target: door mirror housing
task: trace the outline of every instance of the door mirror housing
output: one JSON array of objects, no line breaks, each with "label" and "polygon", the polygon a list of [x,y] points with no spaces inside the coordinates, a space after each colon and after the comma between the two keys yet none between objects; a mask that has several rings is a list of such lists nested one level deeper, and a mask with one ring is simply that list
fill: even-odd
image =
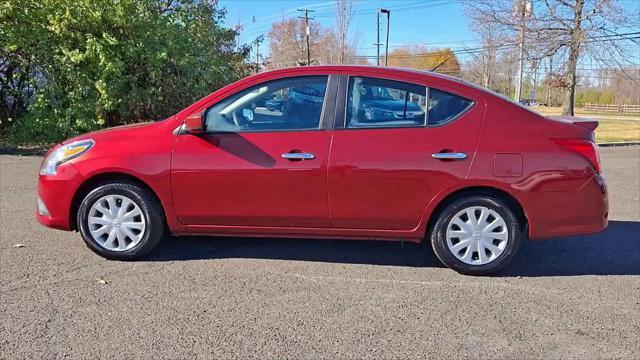
[{"label": "door mirror housing", "polygon": [[184,125],[185,131],[191,134],[201,134],[205,132],[205,129],[203,112],[197,112],[187,117],[184,121]]}]

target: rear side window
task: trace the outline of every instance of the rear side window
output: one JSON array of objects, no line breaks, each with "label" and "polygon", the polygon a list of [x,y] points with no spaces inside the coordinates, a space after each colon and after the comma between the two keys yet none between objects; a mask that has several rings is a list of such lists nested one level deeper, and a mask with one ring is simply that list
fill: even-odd
[{"label": "rear side window", "polygon": [[346,115],[345,128],[411,127],[438,126],[453,121],[473,106],[474,101],[444,91],[415,84],[384,79],[364,77],[350,77],[348,85],[348,97]]},{"label": "rear side window", "polygon": [[473,101],[459,96],[436,89],[430,88],[429,93],[428,122],[428,126],[435,126],[444,124],[449,122],[456,118],[463,113],[473,105]]},{"label": "rear side window", "polygon": [[359,77],[350,77],[348,88],[348,97],[345,128],[405,127],[425,126],[426,121],[426,87],[413,84],[382,79]]}]

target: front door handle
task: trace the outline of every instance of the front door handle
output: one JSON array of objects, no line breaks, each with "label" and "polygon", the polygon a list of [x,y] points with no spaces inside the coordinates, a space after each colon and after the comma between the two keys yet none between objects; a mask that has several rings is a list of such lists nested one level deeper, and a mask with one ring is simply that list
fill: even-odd
[{"label": "front door handle", "polygon": [[315,158],[315,156],[313,153],[295,152],[289,152],[291,153],[287,153],[281,154],[282,158],[287,159],[292,161],[311,160]]},{"label": "front door handle", "polygon": [[467,158],[467,154],[466,153],[458,152],[447,152],[443,153],[436,153],[432,154],[433,159],[444,160],[462,160]]}]

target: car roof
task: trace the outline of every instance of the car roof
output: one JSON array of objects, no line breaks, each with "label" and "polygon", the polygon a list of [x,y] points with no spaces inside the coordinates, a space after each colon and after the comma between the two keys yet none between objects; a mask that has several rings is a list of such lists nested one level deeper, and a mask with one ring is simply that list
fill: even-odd
[{"label": "car roof", "polygon": [[484,94],[497,95],[504,98],[503,96],[480,86],[462,79],[448,75],[431,71],[407,68],[383,66],[363,65],[314,65],[308,66],[291,67],[272,70],[259,73],[253,76],[267,75],[275,75],[279,73],[304,72],[320,73],[323,72],[337,72],[341,71],[346,72],[371,72],[372,76],[383,74],[414,77],[417,75],[423,77],[440,80],[446,82],[460,85],[471,88]]},{"label": "car roof", "polygon": [[284,72],[300,71],[321,72],[335,72],[339,71],[350,72],[371,72],[373,76],[385,73],[390,75],[411,76],[415,77],[416,75],[428,78],[440,80],[451,85],[459,85],[467,88],[486,96],[492,97],[508,103],[525,110],[530,113],[541,115],[536,112],[516,102],[504,95],[483,87],[471,82],[452,76],[431,71],[407,68],[382,66],[362,65],[317,65],[315,66],[305,66],[285,68],[261,73],[262,74],[270,74],[281,71]]},{"label": "car roof", "polygon": [[309,66],[289,67],[262,72],[261,74],[273,74],[283,72],[290,72],[294,70],[300,72],[320,72],[325,71],[330,72],[343,71],[347,72],[352,71],[359,71],[392,72],[417,75],[429,76],[462,83],[466,85],[474,85],[458,78],[451,76],[431,71],[398,67],[363,65],[313,65]]},{"label": "car roof", "polygon": [[243,86],[248,83],[252,83],[266,79],[291,76],[302,74],[317,75],[341,72],[350,73],[357,73],[361,76],[369,76],[373,77],[382,76],[395,77],[406,80],[419,78],[432,80],[439,85],[444,85],[449,88],[457,88],[462,91],[466,89],[467,95],[470,91],[475,96],[487,96],[500,99],[530,111],[522,106],[501,95],[472,83],[455,77],[430,71],[395,67],[355,65],[315,65],[311,66],[304,66],[284,68],[261,72],[247,77],[234,83],[230,84],[200,100],[176,114],[176,118],[181,118],[201,107],[205,104],[216,94],[222,94],[233,89],[238,86]]}]

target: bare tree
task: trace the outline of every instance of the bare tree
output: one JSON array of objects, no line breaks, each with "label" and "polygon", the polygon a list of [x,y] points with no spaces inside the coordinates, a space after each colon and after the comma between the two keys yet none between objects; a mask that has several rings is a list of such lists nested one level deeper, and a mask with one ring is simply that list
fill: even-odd
[{"label": "bare tree", "polygon": [[[306,27],[303,19],[291,18],[273,23],[268,34],[270,58],[267,64],[267,68],[272,69],[307,65],[306,38]],[[320,23],[316,21],[309,21],[309,28],[310,49],[311,57],[311,64],[328,64],[335,63],[339,51],[333,31],[322,27]],[[345,54],[351,54],[353,49],[347,48]]]},{"label": "bare tree", "polygon": [[[563,107],[563,115],[573,115],[575,94],[577,65],[581,57],[588,56],[602,63],[606,61],[615,63],[620,69],[624,69],[629,57],[622,43],[631,39],[615,32],[617,28],[637,24],[637,20],[629,14],[614,0],[544,0],[535,2],[536,7],[525,25],[527,58],[539,60],[552,55],[557,55],[564,60],[565,80]],[[467,11],[486,22],[490,22],[512,34],[516,33],[522,26],[521,19],[513,13],[525,0],[477,0],[467,3]],[[544,49],[537,54],[530,54],[531,48],[530,44],[534,44],[533,48]]]},{"label": "bare tree", "polygon": [[639,66],[634,68],[630,68],[623,70],[615,69],[611,75],[611,83],[609,84],[613,92],[615,100],[618,104],[640,104],[640,90],[637,85],[640,84],[640,70]]},{"label": "bare tree", "polygon": [[[306,28],[303,20],[295,18],[290,18],[273,23],[269,34],[268,32],[270,55],[268,68],[277,68],[297,66],[306,64],[306,44],[305,40],[306,34]],[[310,22],[310,38],[311,44],[317,42],[320,35],[320,30],[317,22]],[[313,46],[311,46],[312,60],[314,56]]]},{"label": "bare tree", "polygon": [[485,22],[482,15],[468,10],[468,14],[471,18],[471,30],[475,33],[475,37],[478,39],[481,46],[481,51],[477,52],[471,52],[474,58],[476,67],[476,71],[480,77],[481,83],[485,88],[492,88],[493,74],[497,71],[498,51],[500,47],[510,40],[501,27],[492,22]]},{"label": "bare tree", "polygon": [[336,27],[335,34],[338,41],[338,44],[340,56],[339,55],[340,64],[345,64],[347,60],[349,45],[347,42],[348,33],[351,21],[354,15],[354,0],[336,0],[335,6],[336,14]]},{"label": "bare tree", "polygon": [[499,76],[501,87],[498,87],[498,91],[507,95],[512,94],[516,87],[517,74],[518,70],[518,64],[519,58],[517,49],[513,48],[502,52],[498,57],[498,67],[499,71],[495,74]]}]

